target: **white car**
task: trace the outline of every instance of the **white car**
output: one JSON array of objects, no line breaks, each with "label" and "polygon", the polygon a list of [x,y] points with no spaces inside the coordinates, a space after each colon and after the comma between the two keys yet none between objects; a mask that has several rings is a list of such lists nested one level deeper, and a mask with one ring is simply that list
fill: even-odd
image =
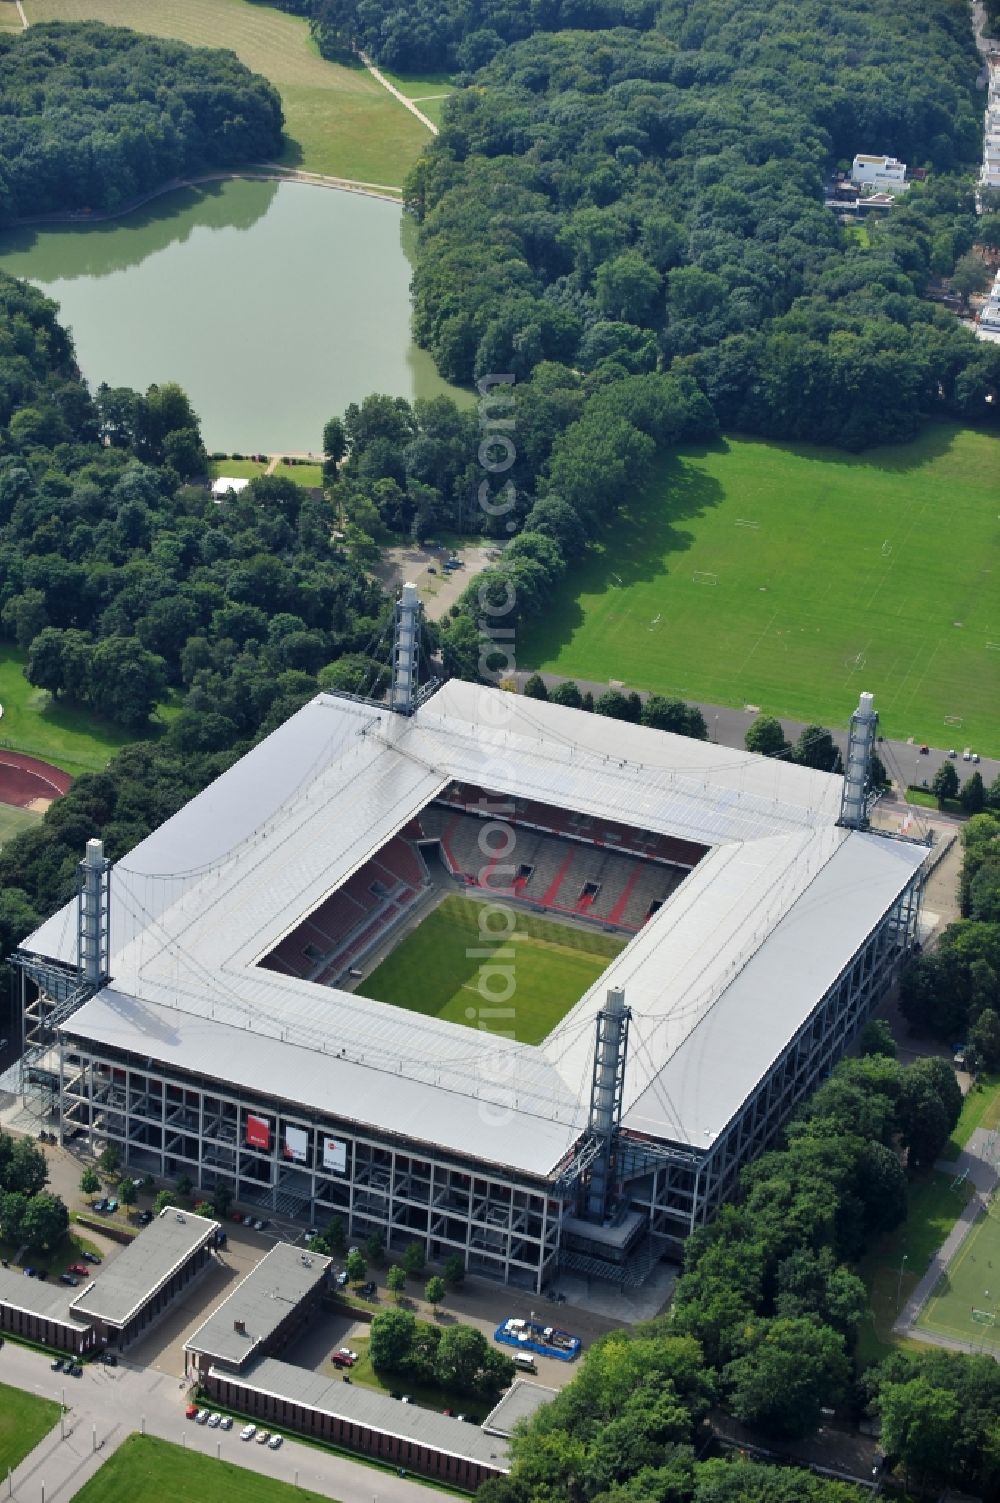
[{"label": "white car", "polygon": [[232,1429],[233,1425],[233,1420],[231,1416],[221,1416],[220,1425],[223,1430],[228,1431]]},{"label": "white car", "polygon": [[257,1428],[254,1424],[246,1424],[242,1430],[240,1438],[244,1441],[251,1441],[256,1434]]},{"label": "white car", "polygon": [[195,1417],[195,1422],[200,1425],[207,1425],[209,1418],[209,1411],[203,1409],[199,1409]]},{"label": "white car", "polygon": [[261,1430],[256,1437],[257,1444],[264,1445],[268,1443],[270,1439],[270,1434],[266,1430]]},{"label": "white car", "polygon": [[282,1444],[283,1438],[280,1434],[273,1434],[267,1442],[269,1448],[273,1450],[279,1449]]},{"label": "white car", "polygon": [[259,1219],[255,1219],[253,1223],[253,1229],[258,1232],[263,1231],[264,1227],[263,1221]]},{"label": "white car", "polygon": [[221,1424],[222,1416],[218,1413],[213,1412],[209,1416],[207,1423],[210,1428],[219,1428]]}]

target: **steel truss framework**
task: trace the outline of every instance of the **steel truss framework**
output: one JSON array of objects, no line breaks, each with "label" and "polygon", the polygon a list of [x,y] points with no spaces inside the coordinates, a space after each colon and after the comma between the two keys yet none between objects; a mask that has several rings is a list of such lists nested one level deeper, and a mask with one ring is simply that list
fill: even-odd
[{"label": "steel truss framework", "polygon": [[[95,1150],[113,1142],[131,1170],[169,1179],[187,1175],[206,1192],[224,1184],[236,1199],[276,1216],[300,1217],[321,1228],[336,1216],[355,1240],[377,1233],[393,1251],[419,1241],[432,1262],[460,1253],[470,1271],[539,1292],[558,1271],[563,1217],[576,1214],[587,1176],[564,1172],[546,1181],[517,1176],[501,1167],[438,1154],[429,1145],[379,1136],[278,1100],[243,1092],[219,1080],[164,1069],[134,1054],[94,1045],[65,1020],[47,1054],[54,1000],[23,985],[24,1030],[31,1055],[50,1061],[61,1082],[58,1113],[61,1136],[83,1130]],[[613,1162],[620,1201],[647,1214],[653,1253],[677,1258],[690,1232],[708,1220],[733,1190],[739,1170],[768,1146],[797,1104],[829,1074],[898,972],[914,942],[923,878],[919,871],[709,1149],[644,1140],[622,1131]],[[271,1129],[268,1149],[248,1144],[248,1115],[264,1118]],[[289,1126],[306,1135],[305,1157],[290,1160],[283,1149]],[[343,1146],[343,1172],[324,1167],[326,1138]],[[41,987],[59,988],[46,967],[21,969]],[[589,1164],[585,1136],[579,1154]]]}]

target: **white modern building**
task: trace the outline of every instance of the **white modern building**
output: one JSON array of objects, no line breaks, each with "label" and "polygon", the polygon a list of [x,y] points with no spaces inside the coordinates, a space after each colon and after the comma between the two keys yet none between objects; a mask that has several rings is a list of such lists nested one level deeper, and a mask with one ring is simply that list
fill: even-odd
[{"label": "white modern building", "polygon": [[[96,841],[81,868],[81,896],[43,924],[18,950],[26,1047],[21,1073],[42,1062],[60,1079],[60,1130],[115,1144],[133,1170],[227,1186],[238,1202],[319,1225],[338,1215],[356,1240],[378,1231],[391,1249],[419,1240],[433,1262],[460,1253],[470,1270],[539,1291],[562,1266],[635,1284],[712,1214],[801,1099],[827,1075],[894,978],[914,941],[927,847],[868,830],[867,768],[878,722],[867,694],[853,720],[846,778],[458,681],[414,697],[404,621],[397,646],[391,707],[322,693],[109,870]],[[389,946],[448,890],[488,901],[484,968],[461,1023],[362,996],[367,956]],[[517,924],[536,914],[622,941],[620,954],[538,1043],[517,1040]]]},{"label": "white modern building", "polygon": [[910,185],[906,178],[906,164],[893,157],[859,154],[854,158],[851,170],[851,180],[861,186],[877,192],[896,193],[906,191]]}]

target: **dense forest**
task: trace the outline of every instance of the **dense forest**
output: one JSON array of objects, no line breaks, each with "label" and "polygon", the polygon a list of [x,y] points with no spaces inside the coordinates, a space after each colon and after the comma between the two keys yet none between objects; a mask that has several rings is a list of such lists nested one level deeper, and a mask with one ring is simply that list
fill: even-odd
[{"label": "dense forest", "polygon": [[330,507],[281,476],[260,477],[238,498],[216,506],[203,485],[186,485],[184,476],[204,465],[197,420],[177,386],[152,387],[146,394],[102,387],[93,400],[76,371],[73,348],[52,303],[32,288],[0,274],[0,629],[27,653],[26,674],[35,685],[139,731],[168,692],[179,706],[158,740],[125,748],[102,773],[82,776],[37,827],[6,843],[0,856],[0,952],[4,957],[33,924],[74,892],[74,869],[87,834],[102,833],[115,860],[327,682],[360,685],[371,673],[365,650],[382,635],[392,609],[380,590],[333,543]]},{"label": "dense forest", "polygon": [[232,52],[201,49],[95,23],[67,24],[33,25],[23,33],[0,32],[0,225],[20,217],[71,210],[110,211],[173,177],[274,157],[282,150],[282,110],[276,89],[242,65]]}]

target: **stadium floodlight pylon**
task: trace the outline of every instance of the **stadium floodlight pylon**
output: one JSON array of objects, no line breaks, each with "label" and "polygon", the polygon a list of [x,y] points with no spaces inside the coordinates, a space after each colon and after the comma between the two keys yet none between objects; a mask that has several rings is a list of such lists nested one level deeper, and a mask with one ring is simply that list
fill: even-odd
[{"label": "stadium floodlight pylon", "polygon": [[104,855],[103,840],[93,838],[87,841],[85,857],[78,865],[78,898],[77,961],[80,980],[95,989],[106,983],[110,976],[110,861]]},{"label": "stadium floodlight pylon", "polygon": [[408,716],[414,712],[418,677],[419,639],[421,605],[416,586],[408,581],[403,586],[400,598],[396,605],[390,701],[392,711]]},{"label": "stadium floodlight pylon", "polygon": [[618,987],[608,989],[605,1005],[597,1015],[589,1125],[590,1136],[601,1146],[591,1168],[586,1201],[586,1215],[589,1222],[602,1223],[606,1217],[612,1158],[621,1121],[630,1010],[626,1005],[624,991]]},{"label": "stadium floodlight pylon", "polygon": [[868,827],[868,800],[871,781],[871,768],[878,723],[878,715],[874,708],[874,695],[869,692],[861,692],[858,706],[851,718],[839,824],[849,829],[862,830]]}]

